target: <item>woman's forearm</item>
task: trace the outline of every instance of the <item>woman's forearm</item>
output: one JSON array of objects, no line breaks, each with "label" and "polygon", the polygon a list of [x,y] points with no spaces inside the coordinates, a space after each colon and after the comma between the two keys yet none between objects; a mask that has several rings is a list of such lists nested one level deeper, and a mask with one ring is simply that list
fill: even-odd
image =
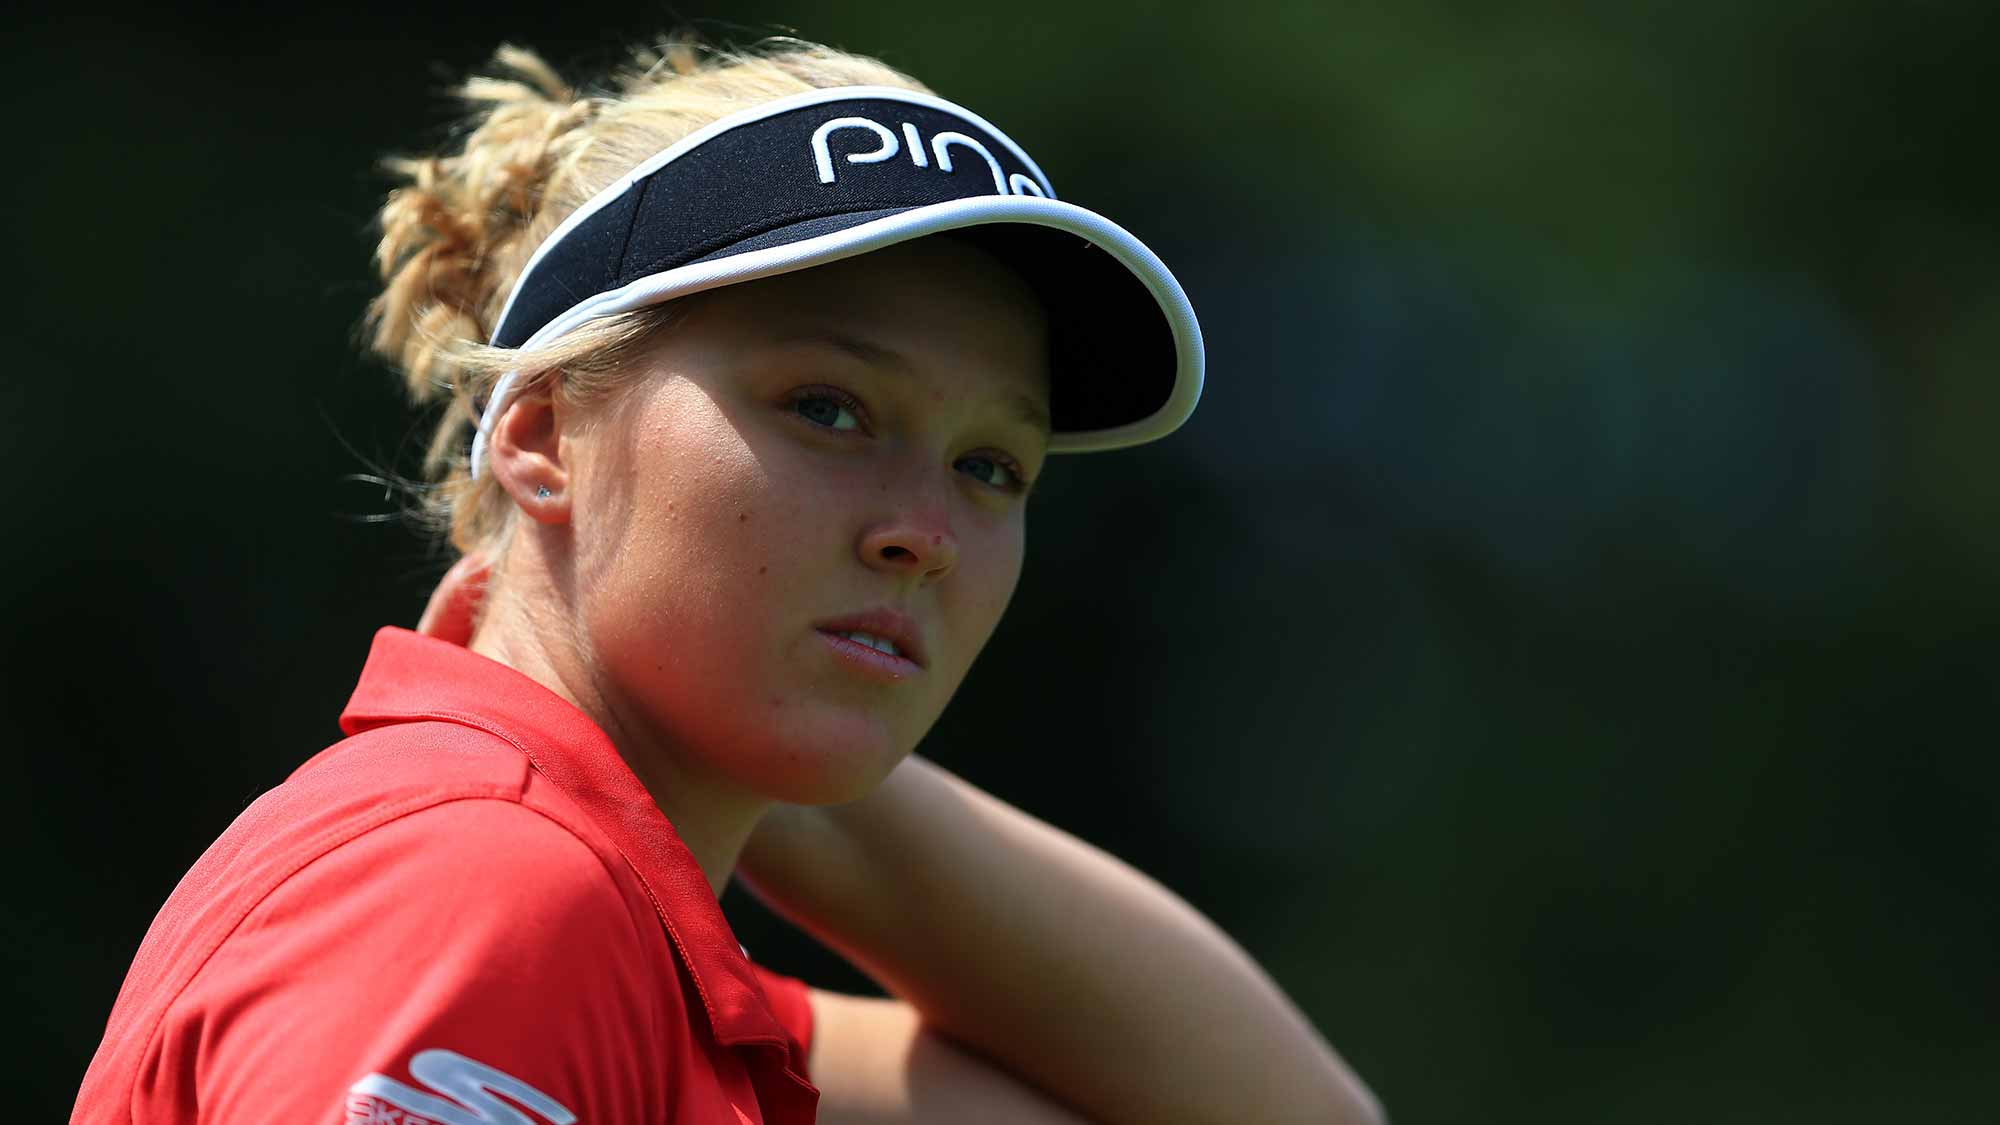
[{"label": "woman's forearm", "polygon": [[977,789],[922,758],[911,758],[870,797],[843,807],[781,809],[757,832],[742,857],[742,874],[762,899],[856,963],[916,1008],[932,1029],[984,1055],[1082,1113],[1102,1122],[1375,1121],[1381,1117],[1370,1094],[1289,1001],[1235,943],[1180,899],[1129,866]]}]

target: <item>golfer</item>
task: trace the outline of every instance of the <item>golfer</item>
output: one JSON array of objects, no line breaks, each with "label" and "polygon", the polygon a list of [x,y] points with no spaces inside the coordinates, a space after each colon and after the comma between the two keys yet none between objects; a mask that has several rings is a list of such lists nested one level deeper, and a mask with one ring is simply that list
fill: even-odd
[{"label": "golfer", "polygon": [[[996,126],[876,61],[792,40],[729,53],[675,40],[579,95],[533,53],[511,47],[462,90],[476,110],[447,152],[404,160],[383,210],[371,341],[437,418],[425,509],[461,555],[418,631],[381,628],[339,722],[345,736],[250,806],[184,877],[142,942],[80,1091],[75,1122],[613,1123],[1378,1121],[1374,1099],[1273,983],[1215,926],[1142,874],[913,755],[999,622],[1022,571],[1027,498],[1050,455],[1115,449],[1167,436],[1194,410],[1204,372],[1199,328],[1180,287],[1157,257],[1112,221],[1060,200],[1040,166]],[[880,981],[892,1000],[832,995],[750,963],[716,901],[738,874],[765,901]]]}]

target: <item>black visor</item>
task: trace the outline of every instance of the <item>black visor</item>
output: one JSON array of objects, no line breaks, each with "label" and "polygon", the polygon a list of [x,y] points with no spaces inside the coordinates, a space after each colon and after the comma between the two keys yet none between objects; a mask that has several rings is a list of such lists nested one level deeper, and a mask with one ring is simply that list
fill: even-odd
[{"label": "black visor", "polygon": [[[950,233],[995,256],[1026,279],[1048,309],[1052,333],[1052,453],[1127,447],[1166,435],[1190,415],[1202,389],[1203,350],[1197,321],[1177,281],[1155,255],[1121,227],[1083,208],[1057,201],[1045,175],[1017,145],[981,118],[933,96],[878,86],[824,89],[762,105],[714,123],[647,161],[573,213],[535,252],[504,308],[492,344],[509,348],[537,348],[589,321],[717,287],[802,269],[929,235]],[[477,474],[484,442],[512,381],[511,375],[497,386],[475,437],[472,470]]]}]

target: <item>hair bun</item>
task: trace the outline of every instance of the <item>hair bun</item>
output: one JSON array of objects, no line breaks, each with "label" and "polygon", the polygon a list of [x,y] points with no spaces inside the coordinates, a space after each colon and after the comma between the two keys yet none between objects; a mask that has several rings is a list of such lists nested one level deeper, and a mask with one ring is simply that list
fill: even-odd
[{"label": "hair bun", "polygon": [[[632,54],[630,64],[606,77],[602,96],[583,96],[534,51],[507,44],[497,50],[488,74],[472,76],[452,91],[470,107],[455,144],[436,154],[389,158],[382,165],[401,182],[389,192],[379,214],[381,236],[373,257],[384,288],[369,304],[363,329],[369,348],[396,368],[413,403],[442,409],[423,462],[431,486],[417,485],[421,520],[463,550],[494,543],[507,527],[513,507],[489,475],[473,481],[466,464],[471,432],[486,398],[501,374],[544,359],[486,346],[508,293],[537,246],[576,208],[646,159],[716,120],[763,102],[816,88],[852,85],[924,86],[878,61],[793,39],[770,40],[749,51],[715,50],[684,34]],[[567,355],[558,388],[568,393],[584,369],[614,362],[617,343],[632,337],[609,324],[602,355]]]},{"label": "hair bun", "polygon": [[451,357],[456,345],[483,343],[514,276],[540,236],[533,229],[551,180],[568,154],[588,137],[577,129],[594,115],[595,102],[580,99],[543,59],[520,47],[502,46],[494,58],[505,77],[472,77],[454,92],[477,107],[474,126],[456,153],[384,161],[385,167],[408,182],[390,192],[380,214],[382,234],[374,259],[385,288],[367,310],[372,349],[401,369],[414,402],[430,403],[457,390]]}]

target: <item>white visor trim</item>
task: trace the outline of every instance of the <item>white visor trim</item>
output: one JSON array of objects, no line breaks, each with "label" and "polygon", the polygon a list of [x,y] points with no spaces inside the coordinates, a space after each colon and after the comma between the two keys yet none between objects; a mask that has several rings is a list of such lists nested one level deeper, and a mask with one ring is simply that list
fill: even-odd
[{"label": "white visor trim", "polygon": [[[1051,321],[1055,453],[1123,448],[1169,434],[1186,420],[1202,393],[1204,357],[1200,331],[1187,297],[1167,267],[1135,237],[1105,217],[1058,199],[1041,170],[1020,147],[982,118],[934,96],[879,86],[819,90],[766,103],[716,122],[645,161],[566,218],[534,252],[503,307],[492,344],[532,352],[586,323],[706,290],[824,264],[927,235],[958,231],[1017,270],[1044,299]],[[481,472],[492,428],[518,383],[518,371],[501,378],[483,407],[471,449],[471,474]]]}]

